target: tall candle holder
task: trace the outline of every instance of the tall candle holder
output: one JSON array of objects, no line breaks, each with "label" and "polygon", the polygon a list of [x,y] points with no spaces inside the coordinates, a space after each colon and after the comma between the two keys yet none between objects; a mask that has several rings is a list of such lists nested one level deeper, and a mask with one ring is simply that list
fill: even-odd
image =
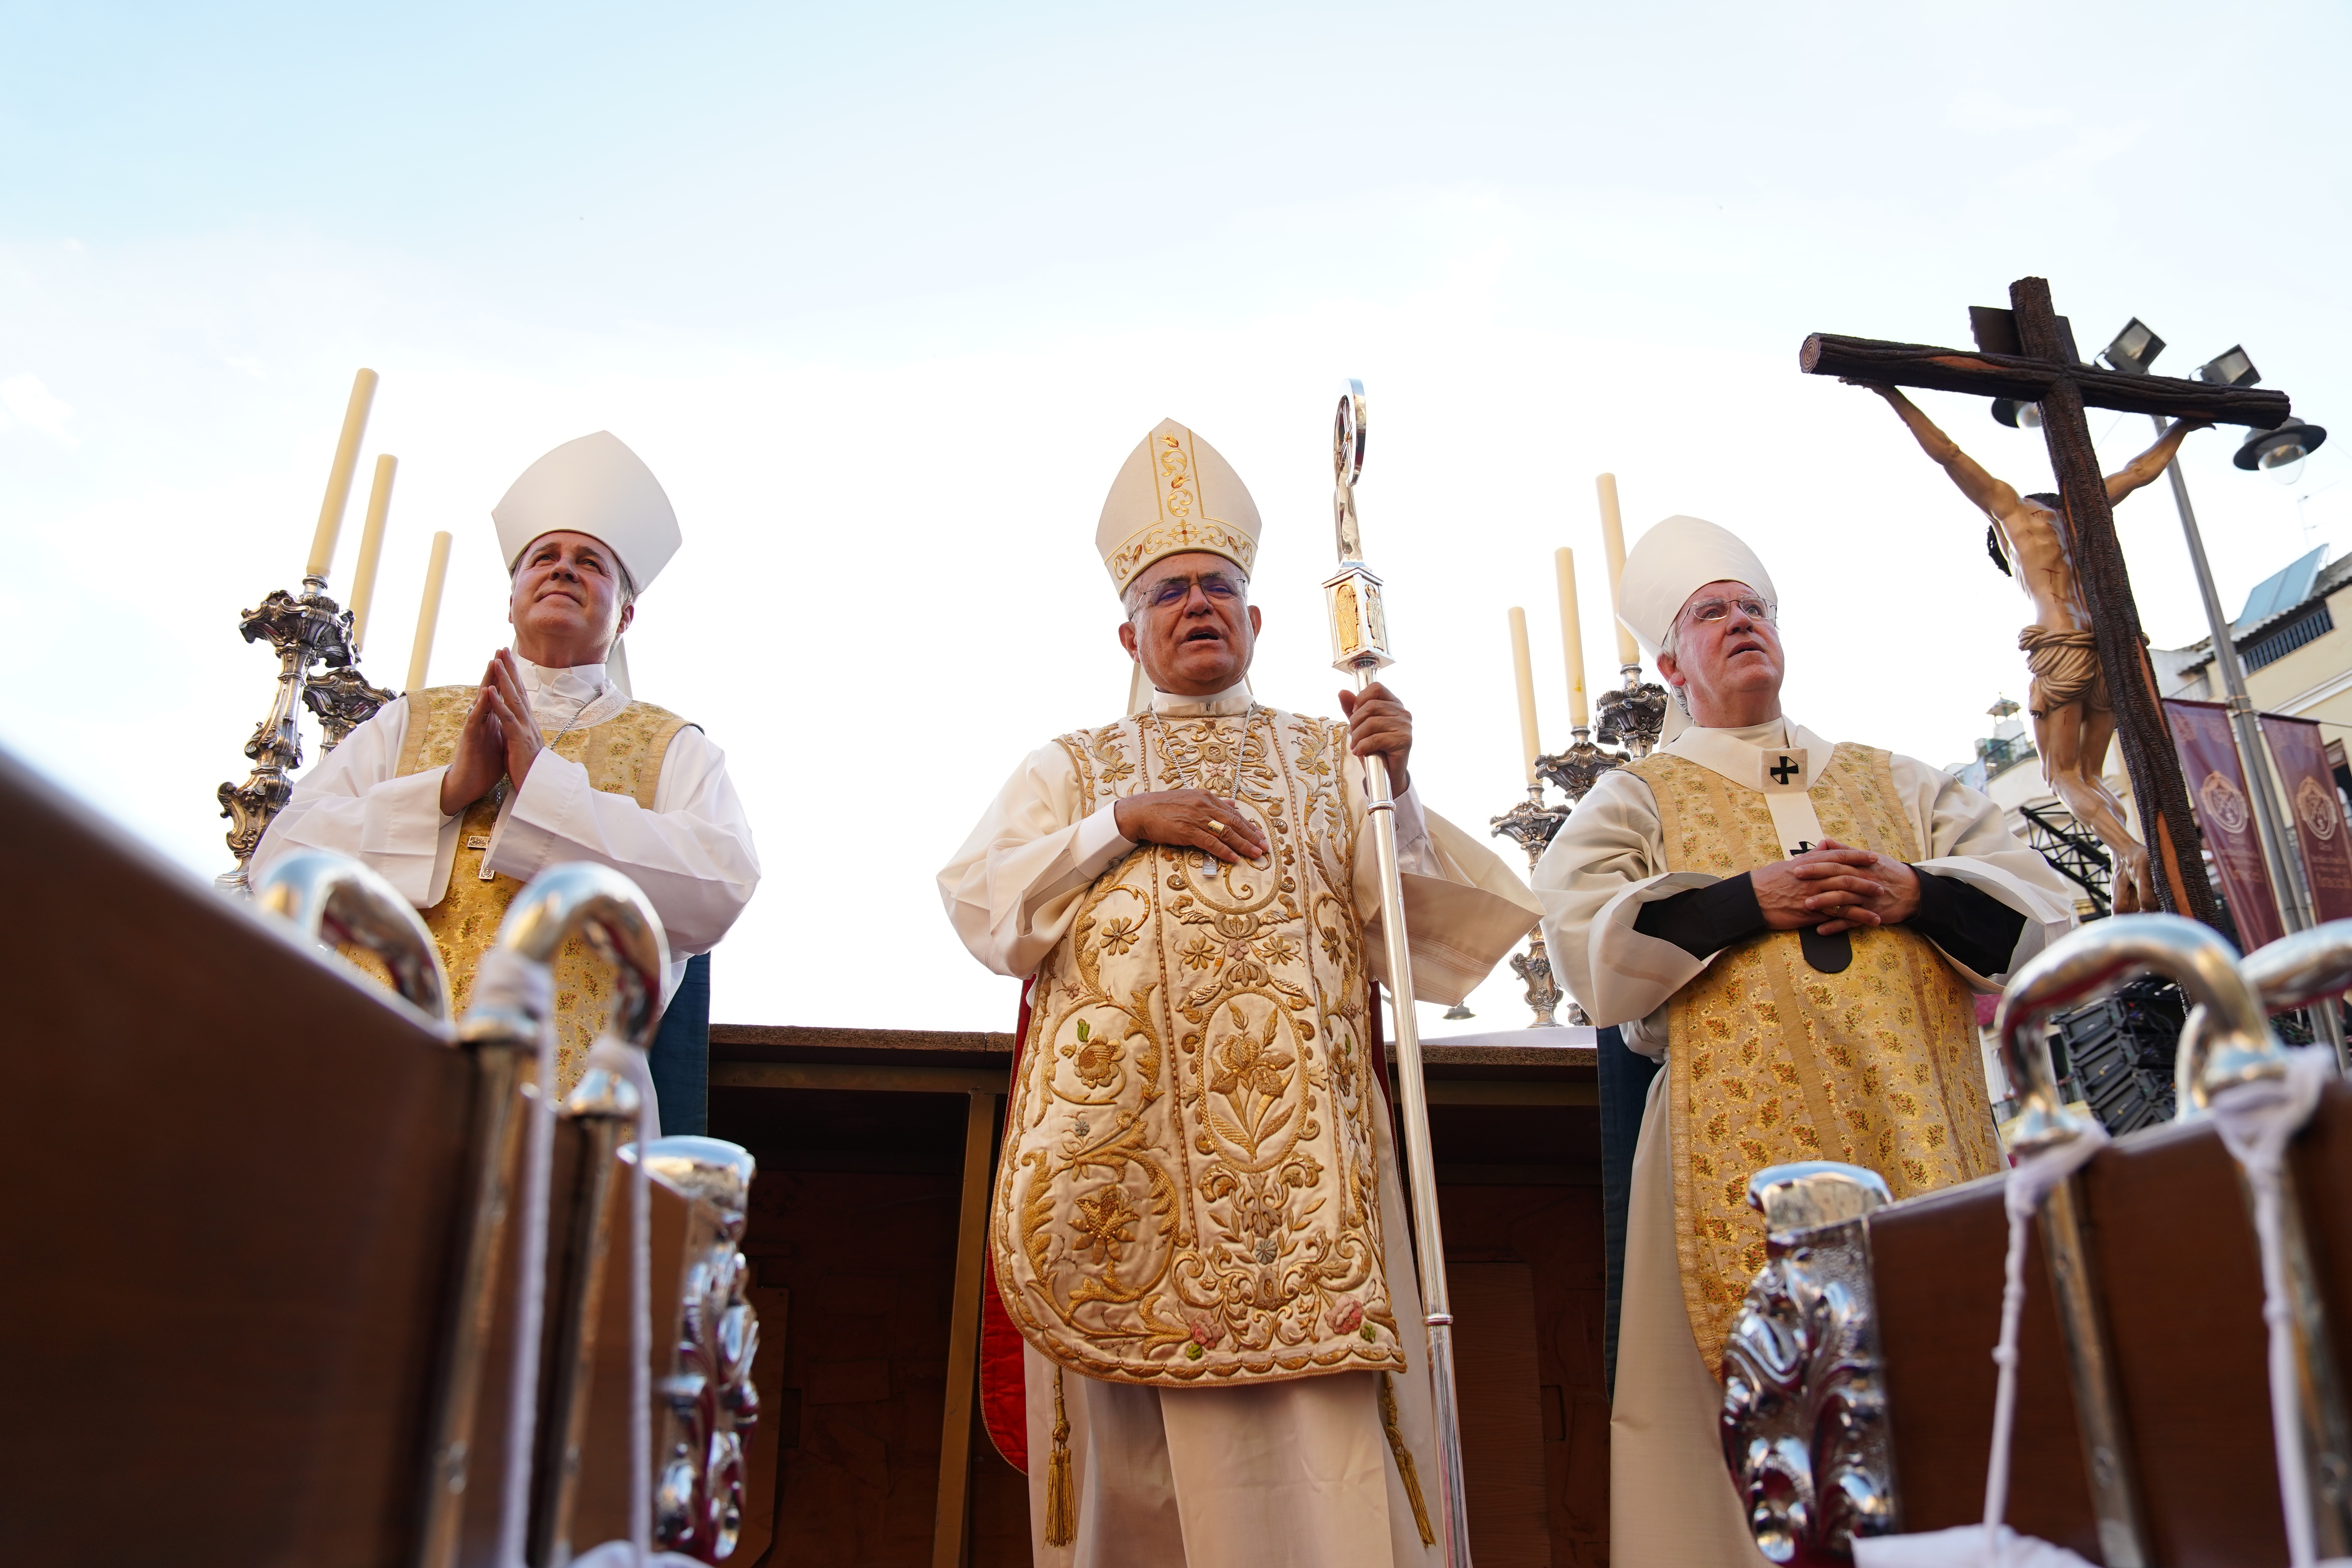
[{"label": "tall candle holder", "polygon": [[[1492,835],[1509,837],[1526,851],[1531,871],[1570,813],[1570,807],[1544,805],[1544,785],[1539,782],[1528,785],[1528,799],[1490,821]],[[1555,1012],[1564,995],[1554,976],[1539,923],[1530,935],[1527,952],[1510,958],[1511,967],[1523,982],[1525,999],[1537,1016],[1529,1027],[1558,1026]]]},{"label": "tall candle holder", "polygon": [[[1559,753],[1538,755],[1534,763],[1538,781],[1528,785],[1528,799],[1490,821],[1493,835],[1509,837],[1526,851],[1531,873],[1563,823],[1603,773],[1626,765],[1627,758],[1594,744],[1590,728],[1580,725],[1572,730],[1572,744]],[[1568,1024],[1580,1026],[1588,1021],[1579,1005],[1568,1000],[1554,973],[1540,926],[1530,934],[1528,951],[1510,959],[1512,970],[1523,980],[1525,999],[1536,1016],[1529,1027],[1553,1026],[1562,1021],[1555,1016],[1565,1001]],[[1551,806],[1543,800],[1545,781],[1559,788],[1569,798],[1566,805]]]},{"label": "tall candle holder", "polygon": [[1595,726],[1596,738],[1601,743],[1622,746],[1633,758],[1646,757],[1656,745],[1663,732],[1667,695],[1663,686],[1642,679],[1642,665],[1633,662],[1621,667],[1623,686],[1601,692],[1597,700],[1599,723]]},{"label": "tall candle holder", "polygon": [[238,627],[247,643],[268,639],[278,655],[279,668],[270,708],[242,750],[256,766],[243,785],[223,783],[216,791],[221,816],[233,823],[225,839],[237,863],[215,880],[224,891],[249,897],[248,868],[253,854],[271,821],[290,797],[292,784],[286,776],[303,763],[299,720],[314,664],[338,671],[351,666],[351,616],[328,596],[323,575],[307,575],[299,598],[282,590],[270,591],[257,608],[245,612]]}]

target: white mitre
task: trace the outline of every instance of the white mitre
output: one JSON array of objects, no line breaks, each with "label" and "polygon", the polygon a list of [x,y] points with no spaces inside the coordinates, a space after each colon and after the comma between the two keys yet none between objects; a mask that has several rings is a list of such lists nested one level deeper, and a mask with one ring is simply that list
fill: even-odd
[{"label": "white mitre", "polygon": [[[1135,447],[1115,477],[1098,521],[1097,545],[1118,594],[1123,596],[1137,576],[1154,561],[1192,551],[1213,553],[1234,562],[1246,576],[1252,572],[1262,522],[1253,499],[1233,467],[1207,442],[1173,419],[1164,419]],[[1128,702],[1130,715],[1149,708],[1151,689],[1139,659],[1132,667]]]},{"label": "white mitre", "polygon": [[1677,514],[1656,523],[1641,537],[1625,559],[1617,596],[1617,617],[1654,658],[1663,646],[1685,604],[1696,590],[1714,581],[1741,582],[1775,607],[1778,595],[1769,574],[1754,551],[1730,531],[1699,518]]},{"label": "white mitre", "polygon": [[[514,482],[491,512],[509,575],[531,542],[554,531],[578,532],[601,541],[617,554],[632,589],[642,594],[678,550],[683,540],[672,505],[655,476],[636,454],[609,432],[602,431],[562,444],[536,459]],[[624,693],[633,695],[623,639],[616,639],[606,657],[607,673]]]},{"label": "white mitre", "polygon": [[561,445],[540,458],[519,477],[491,511],[509,573],[532,541],[551,531],[572,531],[596,538],[615,551],[634,587],[641,593],[649,586],[679,548],[682,537],[674,510],[660,484],[641,458],[610,432],[601,431]]},{"label": "white mitre", "polygon": [[1153,562],[1175,553],[1203,551],[1225,557],[1247,574],[1252,572],[1262,521],[1245,485],[1219,452],[1181,424],[1167,418],[1148,434],[1124,461],[1106,499],[1097,527],[1097,548],[1118,593],[1123,595],[1137,575]]}]

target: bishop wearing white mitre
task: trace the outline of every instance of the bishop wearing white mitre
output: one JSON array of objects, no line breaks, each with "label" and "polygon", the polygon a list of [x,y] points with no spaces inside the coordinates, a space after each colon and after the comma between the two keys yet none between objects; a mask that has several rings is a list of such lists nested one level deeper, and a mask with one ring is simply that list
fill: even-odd
[{"label": "bishop wearing white mitre", "polygon": [[1024,1339],[1034,1561],[1100,1568],[1211,1568],[1427,1563],[1436,1463],[1423,1322],[1384,1087],[1374,1068],[1370,983],[1382,979],[1377,876],[1360,757],[1382,755],[1398,789],[1396,816],[1415,981],[1422,1000],[1459,1000],[1534,923],[1533,898],[1486,847],[1424,810],[1410,784],[1411,716],[1383,687],[1339,695],[1344,721],[1304,717],[1257,702],[1245,679],[1262,617],[1247,595],[1261,521],[1243,481],[1208,442],[1171,420],[1147,435],[1116,476],[1096,542],[1128,615],[1118,634],[1137,668],[1128,716],[1049,742],[1019,766],[939,879],[950,918],[972,953],[999,974],[1034,978],[992,1210],[992,1262],[1005,1308]]},{"label": "bishop wearing white mitre", "polygon": [[[658,481],[635,453],[602,431],[562,445],[536,460],[491,511],[509,575],[513,647],[493,653],[479,684],[415,690],[384,706],[303,777],[256,851],[255,873],[297,847],[332,849],[367,863],[421,910],[451,975],[453,1015],[463,1011],[477,964],[515,894],[544,868],[569,861],[595,861],[626,874],[649,898],[668,935],[667,1001],[691,956],[715,947],[743,910],[761,877],[749,825],[719,751],[695,724],[631,696],[618,639],[633,622],[637,602],[682,542],[675,513]],[[574,938],[557,961],[559,1093],[576,1084],[609,1002],[604,969]]]},{"label": "bishop wearing white mitre", "polygon": [[1764,1257],[1762,1218],[1745,1203],[1749,1175],[1779,1163],[1830,1159],[1874,1170],[1898,1199],[1994,1173],[2004,1164],[1990,1111],[1972,1003],[2073,924],[2070,886],[2006,829],[1998,805],[1936,768],[1874,747],[1827,741],[1784,716],[1780,698],[1784,665],[1771,576],[1747,544],[1712,522],[1675,516],[1651,529],[1625,562],[1620,617],[1648,649],[1693,724],[1651,757],[1601,775],[1542,856],[1535,878],[1554,968],[1597,1025],[1622,1025],[1627,1046],[1664,1063],[1652,1082],[1633,1163],[1612,1439],[1612,1560],[1622,1568],[1697,1568],[1760,1563],[1722,1455],[1718,1364],[1727,1332]]}]

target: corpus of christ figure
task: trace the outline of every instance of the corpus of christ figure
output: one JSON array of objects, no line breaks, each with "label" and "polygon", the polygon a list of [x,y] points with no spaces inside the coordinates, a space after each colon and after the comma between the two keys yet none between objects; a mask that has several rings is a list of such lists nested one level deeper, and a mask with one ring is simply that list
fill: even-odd
[{"label": "corpus of christ figure", "polygon": [[[2123,804],[2104,782],[2103,766],[2116,731],[2116,716],[2065,531],[2061,497],[2053,493],[2021,494],[1979,465],[1899,390],[1884,383],[1845,378],[1887,400],[1929,457],[1989,518],[2001,551],[2033,609],[2034,620],[2018,635],[2031,674],[2028,705],[2045,779],[2076,819],[2089,826],[2115,855],[2114,910],[2119,914],[2158,909],[2147,849],[2126,830]],[[2156,443],[2104,482],[2110,507],[2160,476],[2187,435],[2208,425],[2206,420],[2176,421]]]}]

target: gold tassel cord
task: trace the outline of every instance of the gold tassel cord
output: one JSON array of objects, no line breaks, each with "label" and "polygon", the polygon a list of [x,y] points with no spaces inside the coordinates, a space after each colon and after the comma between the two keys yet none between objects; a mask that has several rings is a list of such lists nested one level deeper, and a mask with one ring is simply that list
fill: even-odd
[{"label": "gold tassel cord", "polygon": [[1433,1545],[1435,1540],[1412,1458],[1402,1433],[1399,1408],[1390,1373],[1380,1373],[1379,1403],[1383,1428],[1413,1511],[1415,1522],[1423,1546]]},{"label": "gold tassel cord", "polygon": [[[1063,1370],[1057,1366],[1055,1374],[1055,1423],[1046,1488],[1046,1514],[1044,1537],[1046,1545],[1067,1546],[1075,1540],[1076,1508],[1068,1440],[1070,1429],[1064,1400]],[[1416,1511],[1420,1507],[1417,1489],[1414,1494]],[[1391,1442],[1397,1441],[1391,1426]],[[1408,1469],[1408,1487],[1412,1485]],[[1427,1525],[1423,1529],[1427,1539]]]}]

